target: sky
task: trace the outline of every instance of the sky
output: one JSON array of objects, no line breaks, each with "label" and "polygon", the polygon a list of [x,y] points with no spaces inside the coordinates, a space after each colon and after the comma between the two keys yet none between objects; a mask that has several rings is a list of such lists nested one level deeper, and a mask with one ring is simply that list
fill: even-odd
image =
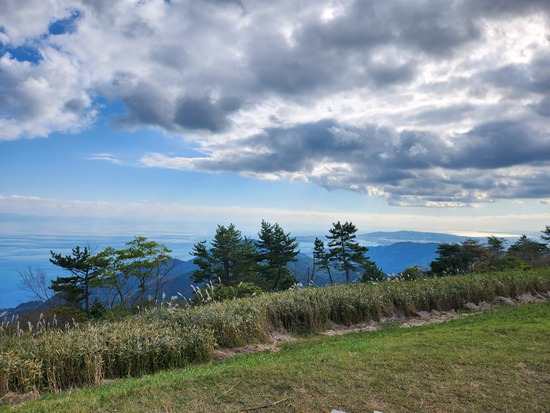
[{"label": "sky", "polygon": [[235,223],[244,232],[258,232],[262,218],[297,233],[326,232],[333,221],[353,221],[362,232],[400,229],[468,234],[516,234],[541,231],[550,221],[550,2],[546,0],[273,0],[0,0],[0,230],[3,234],[38,233],[129,234],[181,232],[213,233],[217,224]]}]

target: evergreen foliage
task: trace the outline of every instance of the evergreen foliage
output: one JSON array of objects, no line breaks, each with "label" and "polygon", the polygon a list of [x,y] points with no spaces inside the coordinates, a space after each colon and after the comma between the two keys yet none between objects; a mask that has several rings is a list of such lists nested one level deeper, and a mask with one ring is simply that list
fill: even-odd
[{"label": "evergreen foliage", "polygon": [[[536,242],[525,235],[522,236],[506,250],[504,239],[493,236],[488,237],[486,244],[482,244],[478,241],[469,239],[461,243],[441,243],[437,249],[438,258],[430,264],[430,274],[436,276],[454,275],[458,274],[510,269],[524,269],[544,267],[550,265],[550,247],[545,243]],[[546,241],[547,231],[550,235],[550,227],[546,226],[541,238]]]},{"label": "evergreen foliage", "polygon": [[296,284],[297,280],[290,272],[288,268],[289,263],[296,261],[296,256],[299,254],[298,245],[295,238],[291,237],[289,233],[285,233],[283,229],[277,223],[273,225],[264,220],[261,225],[261,229],[258,235],[260,239],[256,242],[258,267],[259,272],[268,284],[271,291],[275,291],[287,289]]},{"label": "evergreen foliage", "polygon": [[325,246],[323,241],[318,238],[316,238],[314,242],[313,261],[314,267],[327,272],[329,279],[330,285],[334,284],[331,272],[330,254],[326,251]]},{"label": "evergreen foliage", "polygon": [[60,294],[67,307],[79,311],[82,307],[82,301],[84,301],[84,310],[87,316],[90,317],[90,297],[92,284],[99,276],[99,267],[87,247],[81,248],[77,246],[72,249],[72,254],[64,256],[58,253],[51,252],[50,262],[59,267],[70,272],[72,276],[62,277],[58,276],[55,280],[52,280],[50,288],[55,292]]},{"label": "evergreen foliage", "polygon": [[195,256],[194,263],[199,267],[193,274],[193,281],[200,283],[210,283],[227,286],[233,286],[242,282],[253,283],[268,291],[273,291],[286,289],[294,285],[297,281],[288,268],[288,264],[295,261],[299,252],[296,238],[291,237],[289,233],[285,233],[281,226],[262,221],[262,225],[256,242],[242,236],[241,232],[232,224],[227,227],[219,225],[209,248],[206,240],[195,244],[191,255]]},{"label": "evergreen foliage", "polygon": [[254,270],[252,258],[255,252],[249,240],[243,237],[240,231],[236,229],[234,225],[231,224],[227,227],[219,225],[209,248],[208,249],[206,240],[195,244],[191,253],[195,257],[194,263],[200,268],[193,273],[193,280],[198,283],[207,282],[217,282],[226,285],[233,285],[237,284],[243,280],[247,274],[253,273]]},{"label": "evergreen foliage", "polygon": [[333,228],[329,229],[330,235],[325,236],[330,240],[328,244],[329,250],[329,261],[340,271],[345,272],[346,283],[349,283],[351,275],[355,273],[362,272],[361,279],[369,280],[371,277],[376,278],[380,276],[381,272],[377,266],[368,259],[365,255],[368,250],[368,248],[359,244],[355,241],[357,229],[353,223],[349,222],[343,224],[339,221],[333,224]]}]

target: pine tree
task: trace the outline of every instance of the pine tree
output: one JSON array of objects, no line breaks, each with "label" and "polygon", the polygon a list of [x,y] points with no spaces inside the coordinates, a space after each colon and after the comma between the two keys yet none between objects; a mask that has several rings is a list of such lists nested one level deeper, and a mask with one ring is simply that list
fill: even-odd
[{"label": "pine tree", "polygon": [[326,270],[328,275],[330,284],[333,285],[333,280],[331,272],[330,257],[329,253],[325,250],[325,246],[323,241],[316,237],[314,244],[313,257],[313,262],[314,266],[320,270]]},{"label": "pine tree", "polygon": [[525,235],[521,235],[519,239],[515,243],[511,245],[507,252],[507,256],[514,258],[528,266],[532,266],[537,267],[544,264],[544,260],[550,252],[549,247],[544,243],[540,243],[532,240]]},{"label": "pine tree", "polygon": [[365,254],[369,248],[360,245],[355,241],[357,229],[353,223],[349,222],[342,224],[338,221],[337,223],[333,223],[333,228],[329,229],[330,235],[325,236],[330,240],[328,244],[329,250],[329,259],[339,271],[345,271],[346,283],[350,283],[350,274],[358,271],[372,268],[369,263]]},{"label": "pine tree", "polygon": [[296,257],[299,253],[298,246],[296,242],[296,238],[291,237],[289,233],[285,233],[284,231],[277,223],[273,225],[263,220],[260,228],[259,239],[256,244],[258,254],[259,272],[268,283],[269,289],[276,291],[288,288],[295,284],[297,280],[290,272],[288,268],[288,263],[296,261]]},{"label": "pine tree", "polygon": [[237,284],[242,281],[253,278],[256,255],[256,250],[253,242],[242,235],[240,231],[231,223],[228,227],[222,226],[218,226],[214,237],[208,249],[206,240],[195,244],[191,253],[195,257],[194,262],[199,268],[193,272],[193,280],[200,283],[207,282],[220,283],[227,286]]},{"label": "pine tree", "polygon": [[74,309],[81,309],[81,302],[84,301],[86,315],[90,318],[90,304],[89,300],[91,292],[92,283],[99,275],[99,268],[93,260],[93,256],[90,252],[87,247],[81,248],[77,246],[72,249],[72,254],[64,256],[58,253],[51,252],[50,262],[55,265],[70,272],[72,275],[68,277],[58,277],[51,282],[51,289],[56,292],[61,294],[67,305]]}]

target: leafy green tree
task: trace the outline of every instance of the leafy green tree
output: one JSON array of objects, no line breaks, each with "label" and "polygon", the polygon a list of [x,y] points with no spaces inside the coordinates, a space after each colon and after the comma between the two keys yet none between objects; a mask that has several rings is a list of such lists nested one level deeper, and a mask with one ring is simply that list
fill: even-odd
[{"label": "leafy green tree", "polygon": [[509,260],[505,259],[506,250],[505,245],[505,239],[494,236],[487,237],[484,256],[476,265],[476,270],[481,271],[488,271],[501,270],[507,268]]},{"label": "leafy green tree", "polygon": [[491,236],[487,238],[487,250],[491,256],[492,256],[496,258],[502,258],[506,252],[505,247],[505,242],[503,238],[500,238],[495,236]]},{"label": "leafy green tree", "polygon": [[195,244],[190,254],[195,257],[193,263],[199,268],[192,273],[193,281],[199,283],[211,281],[215,282],[217,278],[217,275],[215,270],[216,264],[208,248],[206,239]]},{"label": "leafy green tree", "polygon": [[386,274],[372,261],[366,258],[361,265],[361,270],[362,268],[363,274],[361,280],[363,282],[380,282],[386,280]]},{"label": "leafy green tree", "polygon": [[111,294],[109,306],[111,310],[115,305],[115,303],[118,299],[118,305],[126,311],[131,306],[127,303],[132,295],[135,288],[135,283],[133,283],[129,273],[124,272],[124,265],[123,254],[118,250],[112,247],[108,247],[97,254],[95,258],[101,266],[98,282],[98,286],[110,290]]},{"label": "leafy green tree", "polygon": [[128,247],[119,251],[123,264],[120,268],[122,272],[134,277],[137,281],[137,291],[136,302],[143,303],[148,293],[156,301],[159,297],[160,292],[169,273],[173,268],[173,261],[170,253],[173,252],[164,245],[148,239],[140,235],[125,245]]},{"label": "leafy green tree", "polygon": [[58,276],[57,278],[52,280],[50,287],[63,301],[64,305],[61,306],[77,311],[82,311],[82,301],[84,297],[84,290],[77,277],[73,276],[64,277]]},{"label": "leafy green tree", "polygon": [[240,256],[235,266],[235,271],[238,276],[239,284],[245,285],[248,283],[254,284],[264,289],[268,289],[264,279],[257,272],[258,267],[257,263],[258,255],[258,250],[254,241],[246,237],[244,237],[240,247]]},{"label": "leafy green tree", "polygon": [[[129,311],[137,305],[145,305],[147,298],[152,298],[156,302],[168,276],[174,265],[169,249],[165,245],[149,240],[145,237],[139,236],[126,243],[126,248],[118,249],[108,247],[97,255],[95,259],[97,264],[101,267],[99,285],[110,289],[114,291],[120,305]],[[114,303],[114,298],[111,303],[111,308]]]},{"label": "leafy green tree", "polygon": [[215,236],[212,243],[211,251],[212,255],[216,258],[219,264],[217,274],[222,284],[230,285],[238,282],[239,275],[237,270],[241,256],[241,247],[243,240],[241,232],[237,230],[232,223],[228,227],[218,226]]},{"label": "leafy green tree", "polygon": [[50,262],[55,265],[65,270],[69,271],[72,275],[67,277],[58,277],[51,282],[51,289],[55,292],[60,294],[70,308],[77,309],[82,309],[81,304],[84,300],[84,310],[87,316],[90,317],[90,297],[92,284],[98,277],[100,268],[87,247],[81,248],[78,246],[72,249],[72,254],[64,256],[62,254],[51,252]]},{"label": "leafy green tree", "polygon": [[297,260],[296,257],[299,253],[298,246],[296,242],[296,238],[291,237],[289,233],[285,233],[283,229],[277,223],[273,225],[263,220],[261,225],[261,229],[258,235],[259,239],[256,243],[258,268],[261,275],[268,283],[269,289],[274,291],[286,289],[294,285],[297,281],[288,268],[288,264]]},{"label": "leafy green tree", "polygon": [[329,258],[331,263],[340,271],[345,271],[346,283],[350,283],[350,275],[361,270],[364,272],[372,271],[373,267],[365,255],[368,250],[368,248],[359,244],[355,241],[357,229],[353,223],[349,222],[343,224],[339,221],[333,224],[333,228],[329,229],[330,235],[325,236],[330,240],[328,244],[329,250]]},{"label": "leafy green tree", "polygon": [[488,257],[488,252],[484,245],[478,241],[473,239],[468,239],[461,243],[461,252],[466,268],[465,270],[468,272],[472,272],[477,271],[479,264],[486,261]]},{"label": "leafy green tree", "polygon": [[[488,266],[489,253],[487,248],[477,240],[472,239],[468,239],[461,243],[443,243],[439,245],[436,251],[438,258],[430,263],[431,273],[436,276],[441,276],[461,274],[479,271],[485,271],[489,269]],[[494,248],[499,248],[499,240],[495,238],[490,241]]]}]

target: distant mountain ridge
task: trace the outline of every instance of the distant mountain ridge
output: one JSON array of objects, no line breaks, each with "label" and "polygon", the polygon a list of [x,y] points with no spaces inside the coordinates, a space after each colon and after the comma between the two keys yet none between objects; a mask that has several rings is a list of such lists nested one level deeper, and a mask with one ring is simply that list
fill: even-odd
[{"label": "distant mountain ridge", "polygon": [[395,232],[378,232],[358,234],[356,238],[381,245],[389,245],[402,242],[421,243],[434,243],[438,244],[443,243],[459,243],[464,241],[467,239],[475,239],[483,242],[486,238],[460,236],[451,234],[426,232],[410,231],[397,231]]}]

